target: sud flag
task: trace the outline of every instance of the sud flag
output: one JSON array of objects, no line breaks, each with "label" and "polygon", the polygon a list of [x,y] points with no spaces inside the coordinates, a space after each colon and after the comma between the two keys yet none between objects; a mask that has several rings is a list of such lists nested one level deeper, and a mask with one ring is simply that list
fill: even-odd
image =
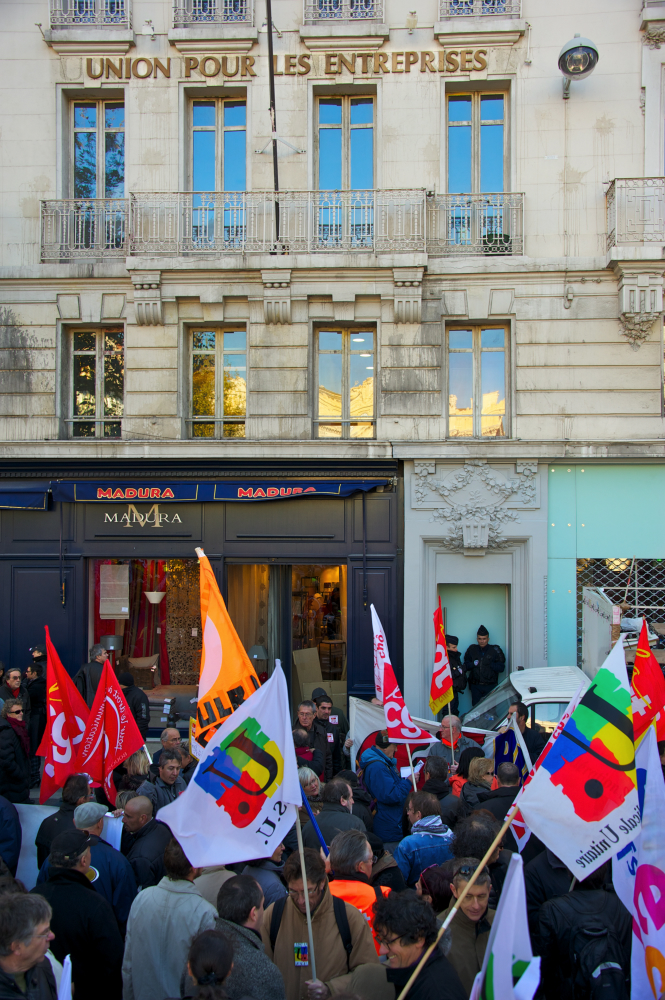
[{"label": "sud flag", "polygon": [[88,707],[61,662],[51,640],[49,628],[45,626],[47,661],[46,677],[47,687],[46,728],[36,755],[46,758],[40,788],[40,803],[44,804],[63,785],[70,774],[77,773],[76,763],[77,749],[82,739],[89,713]]},{"label": "sud flag", "polygon": [[660,666],[656,660],[649,645],[646,622],[643,618],[640,636],[636,650],[634,668],[631,681],[634,736],[636,744],[655,719],[658,741],[665,740],[665,680]]},{"label": "sud flag", "polygon": [[447,650],[443,621],[441,602],[439,597],[439,604],[434,613],[434,625],[436,646],[433,673],[431,684],[429,702],[432,713],[436,716],[441,709],[453,699],[453,688],[452,677]]},{"label": "sud flag", "polygon": [[281,666],[277,663],[272,676],[221,725],[209,741],[185,792],[173,802],[158,811],[158,819],[168,825],[194,867],[236,863],[250,858],[269,857],[295,823],[297,808],[302,802],[297,763],[292,736],[287,686]]},{"label": "sud flag", "polygon": [[665,893],[665,846],[663,840],[665,825],[665,792],[657,745],[657,734],[651,726],[636,751],[636,760],[642,817],[641,834],[621,850],[612,863],[612,878],[615,891],[632,916],[631,993],[633,1000],[659,999],[665,990],[665,914],[663,908]]},{"label": "sud flag", "polygon": [[640,828],[640,811],[638,798],[631,698],[622,643],[618,641],[600,668],[555,742],[541,758],[540,766],[524,789],[519,801],[521,812],[530,829],[582,880],[620,851],[638,835]]},{"label": "sud flag", "polygon": [[374,672],[375,692],[376,698],[380,704],[383,704],[384,698],[384,671],[386,664],[390,667],[390,660],[386,637],[381,623],[373,604],[370,607],[372,619],[374,642]]},{"label": "sud flag", "polygon": [[87,773],[95,785],[102,786],[109,801],[115,805],[116,792],[112,777],[113,770],[144,745],[144,740],[139,731],[132,713],[128,707],[108,659],[104,665],[84,734],[76,764],[76,770]]},{"label": "sud flag", "polygon": [[523,739],[519,739],[522,735],[514,723],[515,714],[511,718],[511,724],[504,731],[497,734],[494,743],[494,773],[497,774],[499,766],[503,763],[512,763],[517,767],[520,777],[520,786],[524,782],[529,772],[531,763],[526,748],[523,743]]},{"label": "sud flag", "polygon": [[533,957],[528,926],[525,888],[522,858],[514,853],[511,858],[487,944],[482,967],[474,982],[469,1000],[532,1000],[540,981],[540,957]]},{"label": "sud flag", "polygon": [[205,747],[224,720],[240,707],[260,686],[256,672],[231,621],[208,559],[201,548],[196,548],[200,567],[200,598],[203,638],[195,736],[200,745]]}]

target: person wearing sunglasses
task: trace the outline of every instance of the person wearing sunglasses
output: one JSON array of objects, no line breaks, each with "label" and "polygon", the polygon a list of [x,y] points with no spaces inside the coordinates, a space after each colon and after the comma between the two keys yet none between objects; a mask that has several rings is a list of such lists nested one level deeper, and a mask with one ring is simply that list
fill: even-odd
[{"label": "person wearing sunglasses", "polygon": [[0,721],[0,794],[13,803],[24,803],[29,801],[30,777],[30,740],[24,717],[24,706],[22,701],[16,698],[8,698],[3,704]]},{"label": "person wearing sunglasses", "polygon": [[[476,976],[481,969],[496,910],[489,907],[489,897],[491,886],[491,878],[488,869],[484,868],[459,906],[459,911],[450,926],[452,944],[449,956],[451,962],[469,996]],[[459,858],[450,886],[453,897],[447,909],[439,915],[442,920],[446,919],[473,874],[481,863],[474,857]]]},{"label": "person wearing sunglasses", "polygon": [[[438,930],[436,917],[430,904],[412,890],[407,890],[401,893],[393,893],[377,902],[374,908],[374,929],[381,956],[385,958],[387,981],[395,988],[395,997],[399,996],[427,948],[435,941]],[[449,932],[439,945],[435,947],[409,991],[409,1000],[466,1000],[468,995],[446,953],[450,945]]]}]

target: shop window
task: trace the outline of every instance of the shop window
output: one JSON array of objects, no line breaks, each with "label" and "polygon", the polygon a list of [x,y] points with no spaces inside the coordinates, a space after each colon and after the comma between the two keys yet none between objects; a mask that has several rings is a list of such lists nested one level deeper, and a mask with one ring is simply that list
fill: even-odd
[{"label": "shop window", "polygon": [[104,328],[100,329],[75,329],[71,336],[72,357],[71,400],[72,412],[68,422],[71,428],[71,436],[75,438],[91,437],[120,438],[124,408],[124,331],[120,328]]},{"label": "shop window", "polygon": [[123,199],[125,191],[125,111],[123,102],[98,100],[100,101],[75,101],[72,106],[73,122],[73,144],[71,164],[72,176],[71,190],[75,199]]},{"label": "shop window", "polygon": [[448,437],[505,437],[506,431],[507,329],[503,327],[469,327],[451,328],[447,330],[448,364]]},{"label": "shop window", "polygon": [[374,367],[375,359],[375,332],[371,330],[341,329],[318,330],[317,336],[318,387],[316,404],[315,435],[320,438],[374,438],[376,428]]},{"label": "shop window", "polygon": [[246,330],[201,329],[192,331],[191,354],[191,437],[245,437],[247,373]]},{"label": "shop window", "polygon": [[244,191],[246,187],[246,102],[242,100],[219,99],[202,101],[194,100],[192,104],[191,167],[192,192],[213,192],[217,191],[232,192]]},{"label": "shop window", "polygon": [[507,134],[505,115],[507,95],[500,93],[471,93],[467,94],[451,94],[447,96],[448,140],[448,193],[499,192],[505,191],[505,178],[507,174]]},{"label": "shop window", "polygon": [[318,98],[318,189],[324,191],[352,190],[356,191],[372,189],[374,185],[374,97],[360,97],[340,96]]}]

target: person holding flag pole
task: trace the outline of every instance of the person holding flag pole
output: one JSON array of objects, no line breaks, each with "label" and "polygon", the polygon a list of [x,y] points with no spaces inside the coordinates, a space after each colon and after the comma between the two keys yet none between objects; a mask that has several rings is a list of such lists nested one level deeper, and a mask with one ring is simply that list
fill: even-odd
[{"label": "person holding flag pole", "polygon": [[[448,707],[449,727],[452,732],[452,721],[451,704],[454,696],[452,676],[448,654],[444,628],[440,596],[438,606],[434,612],[435,654],[429,701],[432,713],[436,718],[446,703]],[[453,768],[455,765],[455,758],[454,745],[451,744],[452,760]]]}]

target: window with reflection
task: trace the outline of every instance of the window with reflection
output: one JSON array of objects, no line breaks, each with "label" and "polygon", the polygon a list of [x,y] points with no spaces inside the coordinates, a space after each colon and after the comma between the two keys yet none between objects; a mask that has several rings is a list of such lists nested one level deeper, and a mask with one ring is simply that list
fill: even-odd
[{"label": "window with reflection", "polygon": [[505,191],[506,161],[506,142],[505,115],[506,95],[501,93],[471,93],[467,94],[450,94],[447,98],[448,122],[448,193],[499,192]]},{"label": "window with reflection", "polygon": [[375,331],[338,328],[320,330],[316,333],[318,372],[317,409],[315,421],[315,436],[322,438],[375,438],[376,417],[375,410]]},{"label": "window with reflection", "polygon": [[122,328],[103,328],[99,329],[77,329],[72,332],[72,386],[71,391],[72,411],[68,423],[71,428],[71,436],[75,438],[91,437],[120,438],[124,408],[124,332]]},{"label": "window with reflection", "polygon": [[448,437],[503,437],[507,436],[506,417],[506,383],[508,330],[504,327],[482,327],[470,326],[447,329],[448,384]]},{"label": "window with reflection", "polygon": [[245,237],[245,217],[244,194],[246,187],[246,101],[217,98],[210,100],[193,100],[191,107],[191,165],[190,169],[192,197],[192,241],[195,246],[208,245],[213,249],[217,246],[239,244]]},{"label": "window with reflection", "polygon": [[123,198],[125,187],[125,111],[123,102],[113,101],[74,101],[72,110],[73,116],[72,191],[75,199]]},{"label": "window with reflection", "polygon": [[245,330],[210,328],[193,330],[192,334],[191,351],[191,436],[212,438],[219,437],[245,437],[247,382],[247,335]]}]

